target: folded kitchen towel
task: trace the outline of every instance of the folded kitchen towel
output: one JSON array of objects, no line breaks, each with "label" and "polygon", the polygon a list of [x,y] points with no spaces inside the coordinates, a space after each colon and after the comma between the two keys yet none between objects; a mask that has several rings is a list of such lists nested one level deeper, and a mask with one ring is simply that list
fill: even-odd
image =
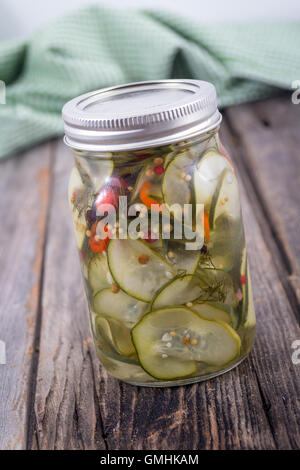
[{"label": "folded kitchen towel", "polygon": [[63,134],[61,110],[64,103],[75,96],[91,90],[132,81],[173,78],[190,78],[208,80],[216,85],[220,107],[270,96],[280,89],[290,89],[294,80],[300,79],[300,22],[279,23],[205,24],[190,18],[164,11],[141,11],[113,9],[97,5],[88,7],[67,15],[39,31],[27,41],[12,41],[0,43],[0,78],[6,85],[6,104],[0,104],[0,158],[40,141]]}]

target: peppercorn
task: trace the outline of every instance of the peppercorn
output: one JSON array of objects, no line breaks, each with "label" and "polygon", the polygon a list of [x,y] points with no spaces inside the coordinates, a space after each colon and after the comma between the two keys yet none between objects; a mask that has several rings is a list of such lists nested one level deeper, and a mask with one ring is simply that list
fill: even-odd
[{"label": "peppercorn", "polygon": [[206,254],[208,250],[206,245],[203,245],[200,251],[201,253],[202,254]]}]

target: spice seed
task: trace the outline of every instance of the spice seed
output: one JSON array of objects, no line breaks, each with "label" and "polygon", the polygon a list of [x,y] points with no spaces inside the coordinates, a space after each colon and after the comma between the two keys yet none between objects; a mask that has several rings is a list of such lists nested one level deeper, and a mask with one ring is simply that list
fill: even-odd
[{"label": "spice seed", "polygon": [[170,224],[164,224],[163,229],[164,232],[171,232],[173,230],[173,226]]},{"label": "spice seed", "polygon": [[194,345],[195,345],[199,342],[195,339],[193,339],[192,341],[191,339],[191,344]]},{"label": "spice seed", "polygon": [[119,288],[116,284],[113,284],[111,287],[111,292],[114,293],[118,293],[120,289]]},{"label": "spice seed", "polygon": [[187,302],[186,305],[187,307],[191,308],[193,305],[193,303],[191,302]]},{"label": "spice seed", "polygon": [[163,159],[160,157],[158,157],[154,159],[154,165],[157,166],[162,164],[163,163]]},{"label": "spice seed", "polygon": [[175,256],[174,252],[170,251],[168,253],[168,258],[173,259]]},{"label": "spice seed", "polygon": [[176,337],[176,332],[172,331],[170,332],[170,336],[174,337],[175,335]]},{"label": "spice seed", "polygon": [[192,178],[191,175],[190,176],[189,174],[185,176],[185,180],[186,182],[190,182]]},{"label": "spice seed", "polygon": [[190,343],[190,338],[186,337],[184,338],[183,339],[183,343],[186,344]]},{"label": "spice seed", "polygon": [[149,260],[149,256],[146,254],[141,254],[138,258],[139,263],[143,265],[147,264]]}]

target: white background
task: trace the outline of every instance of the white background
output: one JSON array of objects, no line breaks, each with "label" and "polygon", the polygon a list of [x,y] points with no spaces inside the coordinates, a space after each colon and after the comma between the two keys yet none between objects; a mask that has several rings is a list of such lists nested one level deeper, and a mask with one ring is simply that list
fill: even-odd
[{"label": "white background", "polygon": [[[251,20],[262,19],[266,20],[295,19],[300,19],[300,0],[179,0],[104,0],[100,3],[108,4],[112,7],[131,8],[160,8],[171,9],[183,14],[192,16],[200,20],[212,22],[227,20]],[[9,39],[15,37],[22,37],[28,35],[51,20],[61,15],[65,12],[86,5],[98,2],[94,0],[0,0],[0,39]]]}]

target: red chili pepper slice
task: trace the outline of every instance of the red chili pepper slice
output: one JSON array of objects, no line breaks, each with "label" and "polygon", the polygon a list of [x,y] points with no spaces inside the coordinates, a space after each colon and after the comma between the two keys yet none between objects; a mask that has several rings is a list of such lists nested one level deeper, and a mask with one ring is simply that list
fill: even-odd
[{"label": "red chili pepper slice", "polygon": [[148,196],[148,195],[151,185],[152,184],[148,181],[146,181],[143,185],[140,192],[140,198],[143,203],[149,208],[155,210],[162,211],[162,204],[158,203],[155,199]]},{"label": "red chili pepper slice", "polygon": [[[108,235],[105,239],[95,240],[97,223],[94,223],[91,228],[91,236],[89,241],[89,245],[91,250],[96,253],[101,252],[106,250],[109,241],[109,237]],[[106,226],[105,225],[104,229],[105,232],[109,232]]]},{"label": "red chili pepper slice", "polygon": [[155,166],[153,170],[156,175],[162,175],[160,174],[164,173],[165,170],[163,166],[161,165],[157,165],[159,166]]}]

